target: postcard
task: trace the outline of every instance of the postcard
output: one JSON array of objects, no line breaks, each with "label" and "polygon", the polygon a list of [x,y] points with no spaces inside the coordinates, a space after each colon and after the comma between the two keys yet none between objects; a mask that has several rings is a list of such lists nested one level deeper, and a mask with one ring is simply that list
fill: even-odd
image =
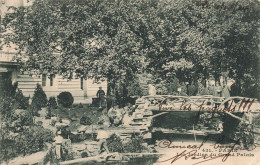
[{"label": "postcard", "polygon": [[0,0],[0,135],[0,165],[82,165],[86,164],[143,165],[260,165],[260,85],[259,26],[260,0],[255,0]]}]

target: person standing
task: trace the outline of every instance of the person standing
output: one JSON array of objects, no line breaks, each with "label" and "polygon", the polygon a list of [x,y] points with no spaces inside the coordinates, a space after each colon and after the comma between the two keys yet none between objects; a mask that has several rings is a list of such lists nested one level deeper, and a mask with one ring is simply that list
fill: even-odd
[{"label": "person standing", "polygon": [[99,100],[99,107],[102,108],[104,106],[105,94],[104,90],[102,90],[102,87],[99,87],[99,90],[98,90],[96,95]]},{"label": "person standing", "polygon": [[215,87],[214,88],[214,94],[213,95],[217,97],[221,97],[221,88],[219,84],[219,82],[217,82]]},{"label": "person standing", "polygon": [[152,96],[156,95],[156,90],[154,86],[152,84],[148,84],[148,94]]},{"label": "person standing", "polygon": [[57,159],[61,159],[61,157],[62,149],[61,151],[63,141],[63,137],[61,135],[61,131],[59,131],[58,130],[57,135],[54,139],[55,140],[56,152]]},{"label": "person standing", "polygon": [[223,98],[224,96],[226,100],[228,98],[230,97],[230,88],[226,85],[228,84],[224,84],[222,91]]},{"label": "person standing", "polygon": [[[222,89],[222,95],[225,99],[225,100],[229,98],[230,96],[230,89],[227,85],[226,83],[225,83]],[[228,101],[223,104],[225,104],[225,108],[229,107],[228,106]]]}]

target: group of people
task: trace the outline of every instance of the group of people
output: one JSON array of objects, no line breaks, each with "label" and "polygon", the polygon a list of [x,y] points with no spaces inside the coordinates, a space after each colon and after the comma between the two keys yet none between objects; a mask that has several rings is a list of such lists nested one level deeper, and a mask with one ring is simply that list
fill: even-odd
[{"label": "group of people", "polygon": [[[110,137],[110,136],[107,131],[103,130],[99,130],[97,133],[96,141],[98,142],[99,148],[99,152],[97,153],[101,154],[103,152],[110,153],[109,149],[108,148],[106,140]],[[62,159],[62,156],[64,152],[63,149],[62,149],[65,142],[65,138],[62,135],[62,131],[60,130],[56,132],[56,137],[54,138],[56,157],[58,160]],[[92,155],[88,149],[87,147],[85,150],[88,156],[92,156]]]},{"label": "group of people", "polygon": [[208,87],[209,93],[210,94],[217,97],[224,97],[226,99],[230,97],[230,88],[225,82],[222,86],[220,85],[219,84],[217,81],[216,85],[211,85]]}]

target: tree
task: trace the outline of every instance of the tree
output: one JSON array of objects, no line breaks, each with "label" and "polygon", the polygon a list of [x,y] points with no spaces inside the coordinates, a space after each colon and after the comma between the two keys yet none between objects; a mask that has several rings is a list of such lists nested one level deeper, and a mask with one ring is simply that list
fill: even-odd
[{"label": "tree", "polygon": [[36,110],[40,110],[41,108],[46,106],[48,101],[47,98],[47,97],[40,84],[38,84],[37,83],[36,88],[34,92],[34,94],[32,98],[32,106],[35,106]]},{"label": "tree", "polygon": [[82,1],[72,0],[65,1],[59,0],[54,1],[48,0],[36,0],[32,6],[16,8],[12,7],[12,12],[7,15],[3,21],[5,44],[15,43],[19,47],[18,52],[19,56],[18,60],[23,68],[28,70],[47,71],[52,74],[61,74],[68,78],[83,76],[87,78],[95,78],[98,82],[107,79],[109,87],[108,94],[115,95],[119,84],[129,85],[130,80],[134,78],[137,73],[148,72],[167,80],[176,77],[182,82],[195,82],[199,79],[207,79],[213,75],[217,82],[222,73],[228,73],[228,76],[238,81],[241,87],[245,86],[243,80],[247,74],[252,75],[254,85],[259,79],[259,74],[257,70],[259,59],[259,16],[259,1],[255,0],[230,1],[226,2],[209,0],[204,1],[182,0],[157,1],[153,0],[122,0],[114,1],[107,0],[103,1],[99,0]]}]

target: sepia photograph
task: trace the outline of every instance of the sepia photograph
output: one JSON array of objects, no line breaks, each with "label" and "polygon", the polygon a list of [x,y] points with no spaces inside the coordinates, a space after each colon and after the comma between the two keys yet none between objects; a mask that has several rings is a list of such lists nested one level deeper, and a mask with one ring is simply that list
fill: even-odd
[{"label": "sepia photograph", "polygon": [[260,0],[0,0],[0,165],[260,165]]}]

